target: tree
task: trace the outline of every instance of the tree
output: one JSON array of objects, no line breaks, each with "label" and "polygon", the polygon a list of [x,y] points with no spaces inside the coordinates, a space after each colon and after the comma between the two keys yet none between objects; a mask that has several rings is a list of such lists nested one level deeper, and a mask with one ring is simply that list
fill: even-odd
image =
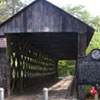
[{"label": "tree", "polygon": [[0,24],[2,22],[3,18],[7,17],[6,16],[4,13],[3,8],[4,10],[4,6],[6,3],[6,1],[2,1],[1,3],[0,1]]},{"label": "tree", "polygon": [[0,6],[0,23],[1,23],[16,13],[25,6],[24,2],[23,4],[21,0],[3,0],[5,1],[1,1]]},{"label": "tree", "polygon": [[34,0],[24,0],[23,4],[24,2],[26,5],[30,3],[36,1]]},{"label": "tree", "polygon": [[97,34],[98,33],[100,32],[100,16],[96,15],[98,16],[92,18],[91,23],[92,27],[94,27]]},{"label": "tree", "polygon": [[80,5],[72,7],[71,5],[67,5],[67,6],[62,7],[62,9],[69,13],[73,16],[89,24],[91,19],[91,15],[90,14],[85,8],[83,5]]},{"label": "tree", "polygon": [[16,13],[25,6],[24,2],[23,4],[21,0],[8,0],[6,3],[5,7],[7,7],[5,8],[9,10],[7,10],[10,14],[14,15]]},{"label": "tree", "polygon": [[75,69],[75,63],[77,63],[73,60],[60,60],[58,64],[58,75],[62,77],[69,76],[70,75],[74,75]]}]

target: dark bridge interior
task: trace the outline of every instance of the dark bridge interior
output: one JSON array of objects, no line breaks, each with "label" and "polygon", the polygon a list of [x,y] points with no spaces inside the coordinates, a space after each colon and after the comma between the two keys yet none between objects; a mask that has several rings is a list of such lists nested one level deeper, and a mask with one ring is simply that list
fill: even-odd
[{"label": "dark bridge interior", "polygon": [[73,60],[71,59],[76,59],[78,51],[77,52],[78,48],[78,33],[72,32],[74,33],[70,32],[54,32],[46,33],[48,32],[43,33],[43,32],[41,33],[30,33],[26,34],[28,33],[24,34],[26,33],[16,34],[17,33],[13,34],[7,34],[8,36],[14,38],[11,40],[14,40],[16,38],[21,41],[24,41],[24,43],[28,43],[35,48],[41,50],[43,52],[44,52],[51,57],[52,57],[59,60],[66,59],[71,60],[69,59]]},{"label": "dark bridge interior", "polygon": [[68,60],[72,59],[76,59],[77,57],[78,47],[77,49],[78,41],[78,34],[69,32],[70,33],[63,33],[57,32],[59,33],[53,32],[49,32],[51,33],[44,32],[46,33],[18,33],[20,34],[12,33],[6,34],[7,42],[8,48],[7,46],[10,63],[10,70],[9,72],[11,73],[9,77],[10,83],[9,82],[11,93],[19,93],[20,91],[24,91],[33,87],[38,87],[48,81],[52,80],[57,77],[57,66],[58,60],[63,59],[68,59]]}]

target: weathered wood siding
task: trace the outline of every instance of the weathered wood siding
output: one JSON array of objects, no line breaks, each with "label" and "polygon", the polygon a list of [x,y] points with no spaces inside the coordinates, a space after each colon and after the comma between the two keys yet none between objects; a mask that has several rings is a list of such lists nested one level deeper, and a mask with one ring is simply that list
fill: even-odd
[{"label": "weathered wood siding", "polygon": [[7,67],[6,56],[6,49],[4,48],[0,48],[0,87],[3,87],[5,90],[5,94],[7,91],[7,81],[6,76],[7,78],[6,72],[7,68],[6,65]]},{"label": "weathered wood siding", "polygon": [[38,0],[36,1],[26,8],[17,14],[5,23],[0,25],[0,35],[3,35],[5,33],[14,33],[19,32],[17,33],[26,32],[42,32],[50,30],[48,31],[53,32],[82,32],[86,33],[87,31],[87,25],[80,21],[68,14],[61,10],[55,6],[54,6],[46,1],[42,0]]}]

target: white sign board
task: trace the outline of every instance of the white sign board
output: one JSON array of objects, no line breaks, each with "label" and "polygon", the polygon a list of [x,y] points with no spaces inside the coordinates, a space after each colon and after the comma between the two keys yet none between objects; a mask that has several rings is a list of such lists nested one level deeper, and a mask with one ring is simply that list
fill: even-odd
[{"label": "white sign board", "polygon": [[0,38],[0,48],[6,48],[7,47],[7,43],[6,38]]}]

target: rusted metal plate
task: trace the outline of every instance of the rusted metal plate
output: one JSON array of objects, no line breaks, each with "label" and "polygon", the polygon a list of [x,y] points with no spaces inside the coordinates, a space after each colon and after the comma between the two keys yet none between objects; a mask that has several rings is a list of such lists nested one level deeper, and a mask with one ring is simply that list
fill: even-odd
[{"label": "rusted metal plate", "polygon": [[6,48],[7,46],[6,38],[0,38],[0,48]]}]

